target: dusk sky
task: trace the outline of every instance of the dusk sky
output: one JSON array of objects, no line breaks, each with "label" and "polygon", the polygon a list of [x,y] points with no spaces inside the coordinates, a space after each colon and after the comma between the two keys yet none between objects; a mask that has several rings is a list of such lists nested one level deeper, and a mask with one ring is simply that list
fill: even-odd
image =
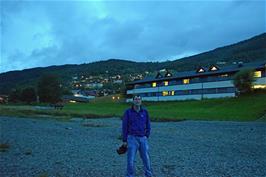
[{"label": "dusk sky", "polygon": [[90,63],[94,61],[112,59],[110,58],[125,59],[135,61],[158,61],[173,60],[207,51],[230,44],[238,42],[260,34],[266,32],[266,1],[199,1],[147,1],[143,2],[139,1],[57,1],[50,0],[44,1],[1,1],[1,46],[0,73],[13,70],[18,70],[35,67],[41,67],[53,65]]}]

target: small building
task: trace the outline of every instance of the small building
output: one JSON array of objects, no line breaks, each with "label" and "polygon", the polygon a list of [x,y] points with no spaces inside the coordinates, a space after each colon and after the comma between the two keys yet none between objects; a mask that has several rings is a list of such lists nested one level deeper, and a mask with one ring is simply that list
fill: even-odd
[{"label": "small building", "polygon": [[88,102],[93,99],[95,99],[97,93],[95,92],[97,91],[93,91],[79,90],[72,90],[72,94],[74,95],[64,95],[62,98],[64,102]]},{"label": "small building", "polygon": [[103,86],[103,84],[101,83],[89,83],[84,85],[86,86],[84,87],[89,88],[102,88]]},{"label": "small building", "polygon": [[199,100],[207,98],[235,97],[237,91],[233,83],[233,75],[242,69],[247,68],[251,68],[255,70],[254,77],[257,77],[253,87],[256,88],[266,88],[266,74],[265,70],[266,66],[266,62],[254,62],[252,63],[240,63],[228,66],[220,67],[216,65],[211,65],[207,67],[199,67],[195,70],[191,71],[179,72],[171,72],[167,70],[162,70],[158,72],[155,76],[150,76],[145,78],[141,80],[134,81],[126,84],[127,90],[127,102],[131,101],[133,96],[137,94],[141,96],[144,101],[159,101],[182,100],[187,100],[192,99]]},{"label": "small building", "polygon": [[3,104],[8,103],[8,96],[6,95],[0,95],[0,104]]},{"label": "small building", "polygon": [[90,101],[91,99],[91,98],[80,96],[65,95],[62,97],[63,102],[80,102],[85,103]]}]

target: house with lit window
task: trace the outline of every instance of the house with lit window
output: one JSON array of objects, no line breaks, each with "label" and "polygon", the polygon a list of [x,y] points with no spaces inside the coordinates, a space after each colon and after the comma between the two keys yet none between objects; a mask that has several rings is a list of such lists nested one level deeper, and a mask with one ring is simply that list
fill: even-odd
[{"label": "house with lit window", "polygon": [[127,90],[127,102],[131,101],[132,95],[140,95],[144,101],[160,101],[183,100],[193,100],[191,99],[200,100],[206,98],[236,97],[237,93],[237,89],[234,87],[233,80],[233,76],[239,71],[243,69],[250,68],[254,70],[254,76],[256,79],[253,86],[254,89],[261,88],[266,88],[266,62],[255,62],[251,63],[240,63],[228,66],[220,67],[216,65],[211,65],[207,67],[200,67],[195,70],[191,71],[179,72],[172,72],[167,70],[163,70],[163,72],[158,72],[155,76],[145,77],[144,79],[131,82],[126,84]]}]

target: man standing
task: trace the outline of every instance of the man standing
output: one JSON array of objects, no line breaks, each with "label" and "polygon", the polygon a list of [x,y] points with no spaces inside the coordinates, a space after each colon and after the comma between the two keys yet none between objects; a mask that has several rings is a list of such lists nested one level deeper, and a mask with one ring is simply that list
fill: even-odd
[{"label": "man standing", "polygon": [[132,107],[126,110],[124,114],[122,123],[123,141],[123,145],[128,147],[127,154],[127,172],[126,177],[133,177],[135,173],[135,168],[134,163],[137,151],[139,150],[140,156],[142,160],[144,167],[145,172],[145,176],[148,177],[152,176],[151,164],[150,159],[149,152],[149,148],[147,139],[149,138],[151,128],[150,125],[150,120],[149,116],[148,111],[141,106],[142,101],[140,96],[134,96],[133,99],[133,103]]}]

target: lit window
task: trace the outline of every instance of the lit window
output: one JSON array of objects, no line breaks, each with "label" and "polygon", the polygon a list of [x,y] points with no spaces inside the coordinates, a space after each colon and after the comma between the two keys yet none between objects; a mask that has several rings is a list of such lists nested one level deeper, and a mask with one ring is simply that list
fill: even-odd
[{"label": "lit window", "polygon": [[221,77],[228,77],[230,75],[226,74],[222,74],[222,75],[219,76]]},{"label": "lit window", "polygon": [[156,85],[156,82],[153,82],[152,85],[152,87],[156,87],[157,83]]},{"label": "lit window", "polygon": [[171,73],[167,73],[166,76],[167,77],[171,77],[172,76]]},{"label": "lit window", "polygon": [[168,91],[163,91],[162,94],[164,96],[168,96]]},{"label": "lit window", "polygon": [[253,88],[256,89],[266,89],[266,85],[254,85]]},{"label": "lit window", "polygon": [[200,68],[200,70],[199,68],[197,72],[199,73],[204,72],[206,71],[202,68]]},{"label": "lit window", "polygon": [[183,79],[183,84],[189,84],[190,79]]},{"label": "lit window", "polygon": [[210,70],[213,71],[219,70],[214,66],[212,67],[211,68]]},{"label": "lit window", "polygon": [[261,71],[255,71],[254,73],[254,77],[258,77],[256,78],[261,77]]},{"label": "lit window", "polygon": [[167,86],[168,86],[169,82],[168,81],[164,81],[164,85]]},{"label": "lit window", "polygon": [[171,91],[171,95],[174,95],[175,93],[175,91]]}]

